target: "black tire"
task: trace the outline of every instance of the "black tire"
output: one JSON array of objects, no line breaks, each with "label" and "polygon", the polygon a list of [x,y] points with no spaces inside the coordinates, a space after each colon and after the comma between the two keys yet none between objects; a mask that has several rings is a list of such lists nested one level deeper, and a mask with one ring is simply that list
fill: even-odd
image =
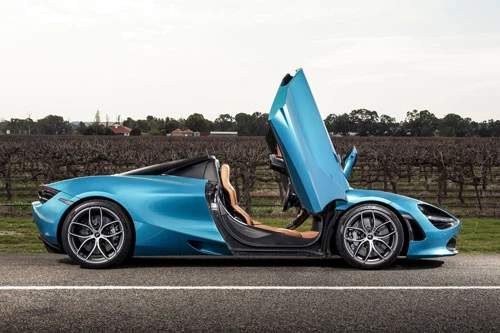
[{"label": "black tire", "polygon": [[115,266],[119,264],[133,253],[134,241],[132,229],[132,223],[121,207],[115,203],[104,200],[94,200],[81,203],[73,208],[64,220],[61,233],[61,238],[63,247],[66,252],[76,263],[85,268],[101,269]]},{"label": "black tire", "polygon": [[366,204],[355,207],[344,214],[338,224],[335,239],[338,252],[348,264],[354,267],[364,269],[378,269],[388,266],[394,262],[399,255],[404,244],[404,231],[400,219],[389,209],[383,206],[375,204]]}]

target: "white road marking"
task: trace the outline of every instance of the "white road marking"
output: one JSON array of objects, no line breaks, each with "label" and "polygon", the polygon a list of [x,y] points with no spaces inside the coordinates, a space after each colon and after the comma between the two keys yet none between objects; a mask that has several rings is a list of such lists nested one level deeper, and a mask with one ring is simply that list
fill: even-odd
[{"label": "white road marking", "polygon": [[40,290],[243,290],[241,291],[250,290],[310,290],[327,291],[370,290],[457,290],[500,290],[500,286],[423,286],[111,286],[73,286],[69,285],[49,286],[39,286],[33,285],[31,286],[0,286],[0,291],[30,290],[35,291]]}]

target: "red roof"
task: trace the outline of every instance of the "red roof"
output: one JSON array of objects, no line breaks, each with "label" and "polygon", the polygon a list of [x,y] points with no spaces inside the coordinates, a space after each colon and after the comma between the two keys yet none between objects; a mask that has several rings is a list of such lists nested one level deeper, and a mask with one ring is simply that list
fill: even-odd
[{"label": "red roof", "polygon": [[131,129],[127,127],[123,126],[119,124],[115,124],[108,127],[116,134],[127,134],[131,132]]},{"label": "red roof", "polygon": [[185,130],[177,129],[173,131],[172,130],[171,135],[176,136],[192,136],[194,132],[192,130],[188,129]]}]

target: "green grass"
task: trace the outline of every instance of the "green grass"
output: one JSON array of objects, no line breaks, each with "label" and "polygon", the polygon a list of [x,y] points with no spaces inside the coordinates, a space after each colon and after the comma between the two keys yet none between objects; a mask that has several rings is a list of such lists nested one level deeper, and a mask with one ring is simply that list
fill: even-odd
[{"label": "green grass", "polygon": [[38,238],[38,230],[30,217],[15,218],[11,217],[3,218],[0,217],[0,254],[13,253],[42,253],[46,252],[42,243]]},{"label": "green grass", "polygon": [[462,229],[457,242],[457,247],[461,253],[485,254],[488,253],[500,253],[500,219],[486,218],[464,218],[462,220],[463,224]]},{"label": "green grass", "polygon": [[[461,253],[480,254],[500,254],[500,219],[486,218],[462,218],[463,226],[457,242],[457,247]],[[17,218],[9,217],[4,218],[0,217],[0,254],[15,253],[46,253],[45,249],[38,237],[38,230],[30,217],[21,217]],[[278,227],[284,227],[291,219],[284,217],[263,217],[255,219],[263,223]],[[307,230],[310,226],[311,221],[307,220],[299,230]]]}]

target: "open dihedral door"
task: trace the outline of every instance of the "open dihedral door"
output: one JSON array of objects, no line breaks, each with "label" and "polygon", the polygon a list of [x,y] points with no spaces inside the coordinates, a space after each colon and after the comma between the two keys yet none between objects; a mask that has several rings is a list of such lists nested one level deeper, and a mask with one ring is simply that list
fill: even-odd
[{"label": "open dihedral door", "polygon": [[283,80],[276,95],[269,114],[269,121],[277,141],[286,166],[287,172],[304,209],[311,213],[320,213],[330,202],[338,200],[347,201],[345,192],[350,188],[343,173],[341,165],[317,107],[303,71],[299,69],[294,76],[287,75]]}]

